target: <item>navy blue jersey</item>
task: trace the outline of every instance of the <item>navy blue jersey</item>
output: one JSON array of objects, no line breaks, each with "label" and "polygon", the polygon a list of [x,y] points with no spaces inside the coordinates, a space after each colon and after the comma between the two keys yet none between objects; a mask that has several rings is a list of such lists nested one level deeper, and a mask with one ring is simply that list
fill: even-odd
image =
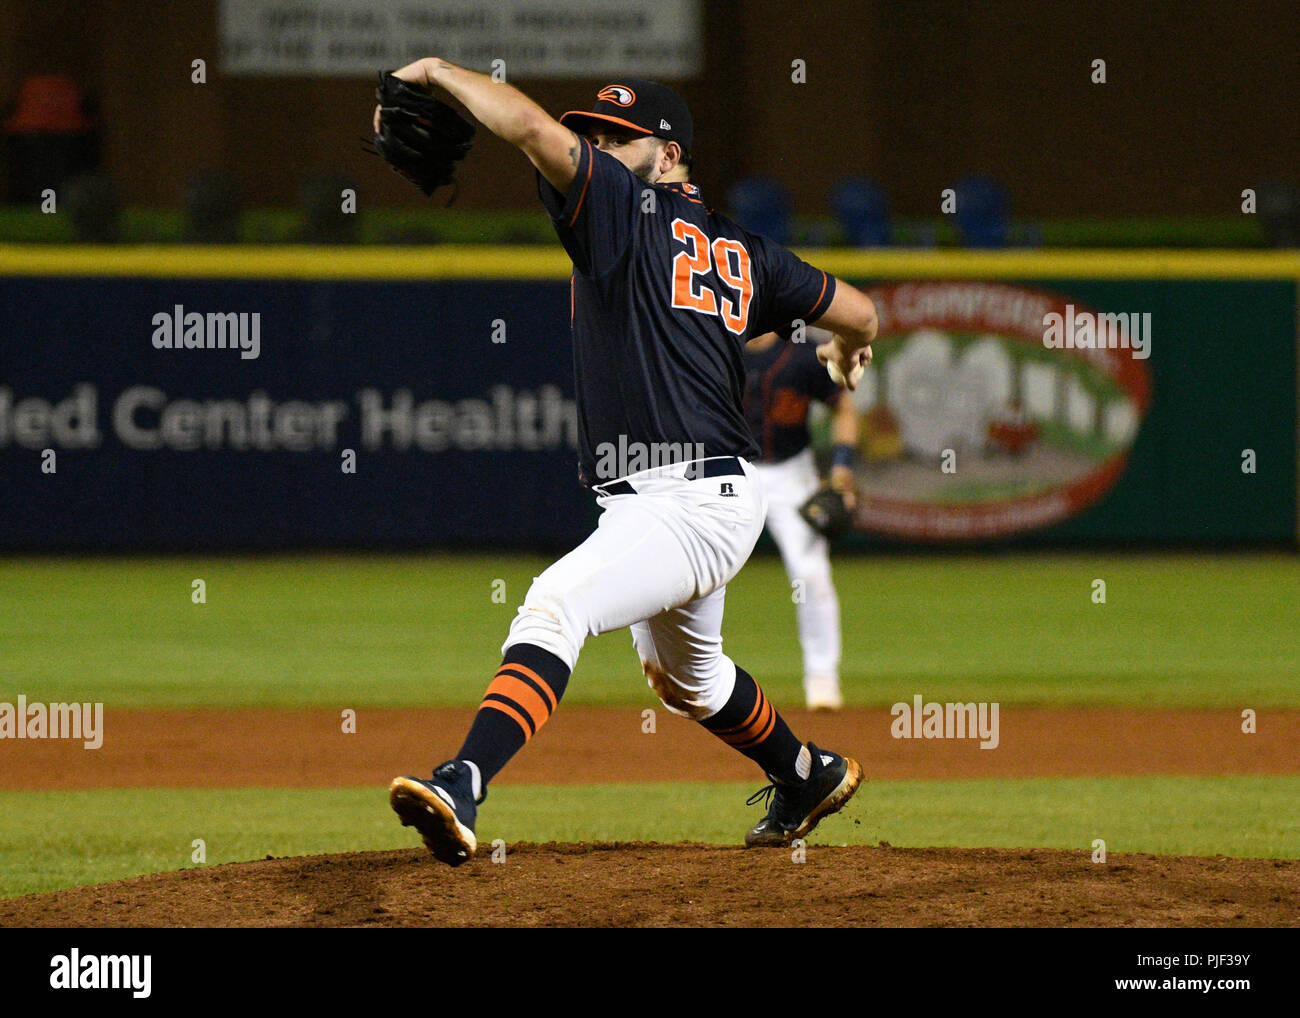
[{"label": "navy blue jersey", "polygon": [[831,379],[826,368],[816,357],[816,343],[810,340],[799,343],[778,341],[762,351],[746,351],[744,360],[746,371],[744,406],[747,422],[764,462],[779,463],[799,453],[809,445],[808,417],[811,401],[817,400],[833,407],[845,391]]},{"label": "navy blue jersey", "polygon": [[539,175],[539,193],[572,262],[572,322],[581,479],[589,485],[611,480],[597,464],[610,462],[605,450],[632,442],[659,449],[691,449],[684,459],[732,455],[752,458],[759,452],[743,415],[743,345],[748,339],[800,319],[811,323],[824,313],[834,296],[835,278],[808,265],[771,240],[749,232],[704,206],[696,186],[684,183],[650,185],[582,137],[578,172],[567,194],[562,194]]}]

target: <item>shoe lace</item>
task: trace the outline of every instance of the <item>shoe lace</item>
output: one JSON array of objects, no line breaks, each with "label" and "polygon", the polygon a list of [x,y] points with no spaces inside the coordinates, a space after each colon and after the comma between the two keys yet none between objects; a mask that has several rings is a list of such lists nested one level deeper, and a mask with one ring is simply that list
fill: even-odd
[{"label": "shoe lace", "polygon": [[760,802],[765,808],[769,807],[777,786],[773,783],[766,786],[749,797],[746,802],[747,807]]}]

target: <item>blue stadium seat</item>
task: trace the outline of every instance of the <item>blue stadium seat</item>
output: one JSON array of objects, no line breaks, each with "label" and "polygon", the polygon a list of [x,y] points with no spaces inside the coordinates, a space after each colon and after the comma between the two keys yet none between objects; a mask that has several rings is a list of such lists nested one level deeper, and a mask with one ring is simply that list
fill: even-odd
[{"label": "blue stadium seat", "polygon": [[1005,188],[1000,182],[988,176],[972,175],[964,178],[956,184],[956,217],[958,226],[967,247],[994,248],[1007,246],[1009,231],[1009,202]]},{"label": "blue stadium seat", "polygon": [[789,244],[791,217],[791,200],[788,192],[783,185],[774,179],[763,177],[749,177],[736,182],[727,193],[727,203],[734,219],[746,229],[766,236],[782,244]]},{"label": "blue stadium seat", "polygon": [[850,245],[862,247],[886,247],[891,241],[890,205],[887,193],[872,181],[858,176],[841,179],[832,189],[829,200],[831,208]]},{"label": "blue stadium seat", "polygon": [[1258,216],[1267,242],[1271,247],[1280,248],[1300,247],[1300,189],[1285,181],[1270,180],[1261,182],[1256,187]]}]

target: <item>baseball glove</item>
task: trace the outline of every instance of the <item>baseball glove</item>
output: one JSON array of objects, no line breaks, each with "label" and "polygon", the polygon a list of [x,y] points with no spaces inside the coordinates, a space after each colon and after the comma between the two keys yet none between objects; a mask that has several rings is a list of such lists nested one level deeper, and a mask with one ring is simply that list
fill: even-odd
[{"label": "baseball glove", "polygon": [[468,154],[476,130],[474,125],[449,105],[389,73],[380,71],[376,96],[380,109],[380,132],[373,137],[373,148],[395,171],[413,183],[428,197],[441,186],[455,183],[454,176],[457,163]]},{"label": "baseball glove", "polygon": [[841,493],[828,486],[823,486],[799,508],[799,514],[813,529],[829,539],[837,537],[849,529],[852,518]]}]

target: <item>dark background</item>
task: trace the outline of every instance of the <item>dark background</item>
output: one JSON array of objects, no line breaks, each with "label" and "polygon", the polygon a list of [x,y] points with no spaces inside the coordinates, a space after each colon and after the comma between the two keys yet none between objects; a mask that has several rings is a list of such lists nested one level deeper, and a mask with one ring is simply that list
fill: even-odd
[{"label": "dark background", "polygon": [[[704,74],[699,80],[676,82],[693,108],[698,137],[696,178],[708,196],[748,174],[775,174],[791,189],[800,212],[820,209],[831,184],[847,173],[869,173],[892,195],[897,215],[936,215],[940,190],[973,169],[1006,181],[1019,214],[1030,216],[1236,215],[1242,190],[1264,178],[1294,178],[1300,162],[1300,121],[1293,108],[1300,89],[1300,18],[1292,2],[1229,3],[1111,0],[1082,3],[833,0],[801,5],[782,0],[708,0],[704,4]],[[27,73],[63,70],[75,76],[99,106],[105,166],[129,205],[175,205],[186,178],[202,168],[228,167],[254,204],[292,203],[303,174],[339,170],[362,182],[362,204],[418,204],[421,198],[394,174],[377,174],[355,141],[367,132],[374,88],[371,79],[223,78],[219,65],[216,0],[174,3],[121,0],[0,0],[0,100],[10,101]],[[520,154],[483,133],[462,174],[462,208],[536,207],[532,181]],[[588,105],[604,80],[512,80],[553,113]],[[807,84],[791,84],[790,65],[796,57],[807,63]],[[208,84],[190,83],[190,63],[207,60]],[[1107,84],[1091,83],[1091,61],[1106,60]]]}]

